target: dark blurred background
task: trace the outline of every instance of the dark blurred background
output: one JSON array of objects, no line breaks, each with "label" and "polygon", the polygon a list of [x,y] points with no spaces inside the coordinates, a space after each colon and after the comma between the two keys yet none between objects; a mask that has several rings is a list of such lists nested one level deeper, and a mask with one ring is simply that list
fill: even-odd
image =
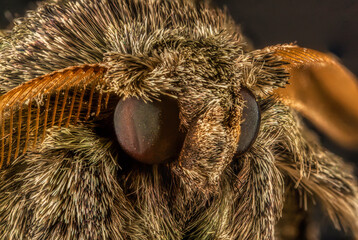
[{"label": "dark blurred background", "polygon": [[[232,15],[236,22],[241,25],[243,33],[251,40],[253,45],[257,48],[262,48],[268,45],[284,43],[296,43],[301,46],[311,48],[325,52],[331,52],[340,58],[345,66],[358,76],[358,0],[302,0],[298,1],[290,0],[277,0],[273,1],[255,0],[248,1],[238,0],[213,0],[213,3],[222,8],[226,8],[228,12]],[[0,28],[11,28],[11,22],[15,18],[23,15],[26,9],[34,9],[36,5],[35,1],[27,0],[0,0]],[[326,217],[322,217],[319,208],[317,214],[322,230],[321,239],[328,240],[335,240],[352,239],[352,238],[333,229],[332,225]],[[353,162],[357,167],[358,157],[358,151],[348,150],[338,146],[332,141],[328,139],[321,133],[317,132],[320,136],[323,144],[329,149],[342,157],[347,161]],[[307,121],[307,124],[314,128]]]}]

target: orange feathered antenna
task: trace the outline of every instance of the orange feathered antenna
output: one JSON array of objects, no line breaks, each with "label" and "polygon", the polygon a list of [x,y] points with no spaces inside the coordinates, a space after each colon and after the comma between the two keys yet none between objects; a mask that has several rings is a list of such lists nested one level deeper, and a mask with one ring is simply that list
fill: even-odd
[{"label": "orange feathered antenna", "polygon": [[289,64],[285,66],[290,75],[289,84],[284,88],[278,89],[274,92],[282,101],[297,110],[318,128],[339,144],[348,148],[358,149],[358,82],[354,75],[347,69],[343,66],[332,56],[313,50],[292,45],[269,46],[267,49]]},{"label": "orange feathered antenna", "polygon": [[80,121],[89,119],[93,115],[98,115],[101,110],[108,103],[109,93],[103,96],[100,87],[103,83],[103,77],[107,69],[94,64],[66,68],[31,80],[11,90],[0,97],[0,169],[4,164],[8,165],[11,161],[21,154],[26,152],[29,147],[35,146],[37,141],[43,141],[46,131],[49,127],[73,124]]}]

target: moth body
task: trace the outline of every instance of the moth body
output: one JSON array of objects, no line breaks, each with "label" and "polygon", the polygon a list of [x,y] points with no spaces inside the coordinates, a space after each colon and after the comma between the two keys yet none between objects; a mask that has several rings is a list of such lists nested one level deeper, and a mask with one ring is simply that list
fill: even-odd
[{"label": "moth body", "polygon": [[[342,81],[352,83],[353,76],[333,59],[324,54],[290,44],[273,46],[257,50],[250,49],[240,31],[231,18],[220,10],[205,4],[181,0],[170,1],[118,0],[92,0],[64,1],[45,2],[36,10],[19,19],[12,32],[0,38],[0,239],[153,239],[174,240],[245,239],[250,240],[299,238],[298,232],[285,233],[286,228],[298,229],[301,221],[277,223],[290,212],[303,217],[300,202],[309,203],[318,200],[337,227],[342,226],[358,238],[358,202],[357,183],[350,166],[321,146],[313,133],[304,126],[298,113],[306,114],[307,104],[299,96],[300,88],[287,88],[296,83],[298,69],[316,70],[316,65],[336,69],[337,77],[344,76]],[[344,143],[354,145],[357,140],[354,124],[348,129],[332,118],[325,126],[337,125],[337,131],[331,133]],[[315,109],[320,114],[306,115],[320,122],[329,112]],[[306,78],[308,83],[322,80]],[[353,87],[346,95],[352,96]]]}]

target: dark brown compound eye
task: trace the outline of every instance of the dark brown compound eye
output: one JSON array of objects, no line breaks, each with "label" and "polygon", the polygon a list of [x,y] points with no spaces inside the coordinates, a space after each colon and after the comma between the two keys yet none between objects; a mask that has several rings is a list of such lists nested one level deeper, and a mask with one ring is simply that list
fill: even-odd
[{"label": "dark brown compound eye", "polygon": [[163,97],[160,101],[146,102],[133,96],[124,100],[120,100],[116,107],[114,115],[114,125],[117,138],[120,145],[127,154],[138,161],[148,164],[155,164],[165,162],[178,155],[184,139],[183,135],[179,130],[179,111],[177,102],[173,99],[168,97]]},{"label": "dark brown compound eye", "polygon": [[236,152],[237,155],[241,154],[247,151],[251,146],[254,142],[258,134],[260,126],[261,118],[260,109],[255,97],[251,91],[246,88],[242,88],[240,92],[242,97],[245,102],[245,106],[243,109],[242,118],[243,122],[241,124],[241,131],[239,141]]}]

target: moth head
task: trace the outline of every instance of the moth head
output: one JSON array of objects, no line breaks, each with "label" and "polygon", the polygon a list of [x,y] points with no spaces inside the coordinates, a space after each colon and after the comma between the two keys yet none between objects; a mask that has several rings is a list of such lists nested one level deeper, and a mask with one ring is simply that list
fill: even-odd
[{"label": "moth head", "polygon": [[[204,20],[190,27],[184,24],[173,27],[161,28],[159,22],[157,28],[149,30],[141,25],[124,26],[120,35],[118,29],[109,27],[105,39],[110,50],[104,53],[100,63],[80,65],[62,69],[33,79],[2,95],[3,123],[7,130],[2,133],[9,138],[4,142],[3,167],[29,149],[40,146],[48,134],[48,130],[56,126],[69,127],[82,124],[90,128],[94,125],[101,125],[102,119],[111,119],[109,124],[114,136],[111,140],[119,143],[118,147],[132,157],[132,160],[148,164],[162,164],[168,166],[174,173],[190,182],[203,184],[217,185],[221,174],[232,161],[235,155],[243,154],[248,151],[259,131],[260,119],[259,103],[262,98],[268,96],[271,88],[285,84],[285,74],[282,70],[270,68],[268,64],[278,61],[267,52],[247,52],[243,39],[229,28],[222,30],[221,26],[229,26],[227,19],[219,14],[221,19],[211,26],[213,13],[208,13]],[[151,111],[140,118],[151,116],[151,121],[157,117],[159,121],[153,121],[155,130],[144,127],[133,135],[134,127],[128,128],[127,120],[120,113],[128,110],[130,114],[136,115],[136,111],[141,107]],[[146,129],[149,135],[157,135],[155,139],[144,137]],[[140,119],[139,123],[149,123],[148,119]],[[251,119],[254,124],[249,126],[246,117]],[[167,129],[175,130],[169,135]],[[174,116],[166,119],[167,113]],[[145,144],[139,143],[138,139],[143,140]],[[56,48],[61,43],[55,43]],[[132,104],[137,107],[128,107]]]},{"label": "moth head", "polygon": [[[293,45],[280,45],[252,51],[246,45],[233,21],[220,11],[186,1],[99,1],[81,0],[46,3],[35,12],[31,13],[17,24],[9,38],[2,38],[0,58],[0,94],[4,93],[0,98],[0,166],[5,169],[2,199],[8,199],[9,214],[3,214],[5,219],[25,215],[15,213],[29,210],[41,219],[54,215],[45,225],[56,232],[55,222],[60,223],[60,230],[76,227],[80,215],[89,212],[110,227],[103,234],[135,232],[133,237],[152,236],[158,233],[171,234],[164,238],[214,238],[219,235],[235,239],[274,238],[274,226],[281,215],[284,199],[284,185],[294,183],[305,203],[307,195],[315,195],[322,201],[333,220],[339,219],[355,228],[355,187],[351,175],[339,172],[345,167],[320,146],[303,126],[297,113],[301,113],[343,144],[357,145],[358,118],[357,85],[354,78],[333,57]],[[9,229],[17,229],[24,225],[23,218],[16,217]],[[124,227],[115,228],[110,219]],[[44,213],[42,218],[36,211]]]},{"label": "moth head", "polygon": [[[137,161],[149,164],[162,163],[167,164],[180,176],[187,178],[187,182],[216,185],[221,174],[233,160],[234,156],[245,154],[254,143],[260,128],[260,101],[269,97],[273,89],[286,85],[288,75],[282,67],[284,63],[267,51],[245,52],[243,44],[233,35],[223,33],[193,40],[171,35],[152,40],[151,47],[142,47],[151,51],[134,54],[108,53],[101,65],[108,69],[104,78],[105,85],[104,90],[119,96],[120,100],[115,111],[114,124],[117,138],[122,148]],[[166,115],[175,115],[170,118]]]},{"label": "moth head", "polygon": [[[79,122],[90,122],[103,115],[111,116],[113,129],[116,136],[113,140],[136,161],[148,164],[165,164],[188,184],[197,184],[205,190],[205,186],[218,186],[220,177],[230,164],[259,146],[255,144],[256,137],[262,140],[264,131],[261,130],[260,106],[273,96],[283,102],[290,99],[285,92],[287,81],[295,81],[293,70],[303,65],[291,63],[290,50],[299,52],[304,50],[291,45],[272,47],[247,53],[234,37],[228,35],[224,42],[219,36],[199,41],[179,40],[176,44],[171,40],[162,44],[156,43],[152,51],[139,54],[108,53],[101,64],[87,65],[65,69],[35,79],[14,89],[1,97],[2,119],[5,126],[18,126],[23,129],[2,133],[9,137],[2,157],[3,165],[40,141],[38,135],[55,125],[66,127]],[[292,99],[297,103],[299,99]],[[15,139],[16,134],[21,137]]]},{"label": "moth head", "polygon": [[[68,127],[79,123],[83,124],[96,123],[97,119],[110,118],[116,141],[138,161],[153,164],[166,164],[179,176],[186,178],[188,182],[216,185],[222,173],[237,156],[245,156],[253,149],[258,149],[255,138],[263,140],[262,122],[260,115],[260,107],[273,97],[274,103],[281,102],[310,116],[312,111],[308,102],[302,104],[303,97],[296,97],[296,91],[290,91],[287,82],[296,83],[296,71],[334,62],[318,55],[310,56],[311,52],[292,45],[275,46],[253,51],[248,50],[241,36],[236,33],[231,20],[223,15],[220,11],[192,13],[190,5],[173,2],[175,8],[187,8],[187,16],[178,11],[167,22],[160,18],[151,25],[146,18],[139,19],[135,16],[128,16],[132,21],[126,21],[121,28],[100,18],[96,19],[96,26],[106,26],[103,35],[96,35],[98,39],[86,45],[86,49],[95,49],[93,54],[90,50],[79,57],[77,49],[82,49],[63,31],[58,32],[56,27],[49,26],[43,46],[54,50],[45,53],[54,61],[44,61],[38,58],[36,65],[48,67],[52,63],[58,66],[63,66],[63,60],[54,56],[71,44],[71,49],[62,53],[69,59],[84,59],[97,64],[85,64],[62,69],[35,78],[11,90],[1,97],[2,124],[12,131],[4,129],[4,152],[1,158],[4,165],[41,141],[46,135],[46,130],[55,126],[63,126]],[[161,130],[149,131],[149,135],[157,135],[159,142],[143,138],[146,128],[136,134],[132,134],[135,128],[125,129],[128,121],[118,114],[126,109],[135,116],[136,110],[131,109],[130,104],[150,109],[151,118],[159,119],[154,127]],[[166,143],[164,138],[166,122],[174,122],[167,128],[174,129],[172,143],[167,152],[144,160],[140,149],[144,146],[134,139],[144,139],[151,152]],[[83,33],[80,24],[74,24],[82,19],[71,12],[72,7],[78,12],[81,6],[72,6],[70,2],[64,12],[72,14],[73,21],[65,21],[66,27],[74,35]],[[167,115],[166,107],[174,111],[167,113],[176,115],[170,120],[160,116]],[[153,10],[148,9],[148,13],[158,17],[161,13]],[[323,99],[319,99],[312,106],[318,109]],[[335,129],[336,123],[328,120],[331,124],[325,129]],[[44,21],[44,27],[48,23],[62,25],[53,21]],[[328,115],[320,114],[321,119],[331,119]],[[344,135],[350,135],[351,128],[347,128]],[[357,112],[355,108],[346,112]],[[114,12],[113,18],[120,18]],[[53,40],[51,34],[55,36],[61,35]],[[12,75],[21,76],[16,71]],[[131,141],[131,147],[125,144]],[[128,141],[125,136],[132,136]],[[135,147],[139,152],[132,152]],[[195,24],[187,25],[194,20]],[[357,119],[355,114],[351,119]]]}]

